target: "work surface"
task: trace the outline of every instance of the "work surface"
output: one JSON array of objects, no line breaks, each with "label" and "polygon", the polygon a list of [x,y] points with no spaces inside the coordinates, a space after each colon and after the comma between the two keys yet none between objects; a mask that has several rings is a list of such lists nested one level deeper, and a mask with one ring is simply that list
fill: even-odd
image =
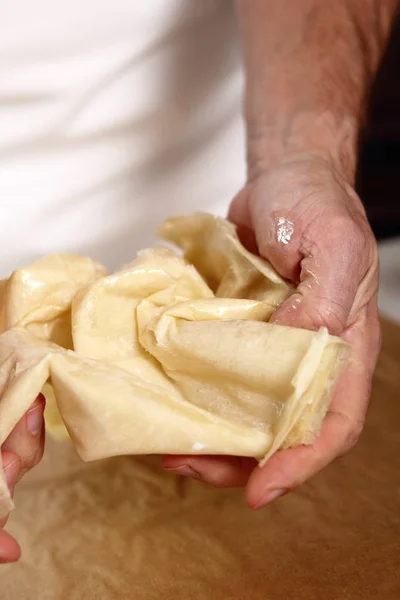
[{"label": "work surface", "polygon": [[213,490],[197,482],[166,474],[160,469],[158,458],[116,458],[88,464],[81,463],[69,446],[49,442],[44,461],[19,487],[16,497],[16,508],[9,523],[9,530],[16,535],[24,549],[20,564],[0,566],[0,598],[6,600],[170,600],[315,600],[400,599],[400,329],[385,321],[383,350],[375,378],[372,403],[365,431],[356,448],[347,456],[337,461],[299,491],[283,498],[264,510],[253,512],[246,508],[241,490]]}]

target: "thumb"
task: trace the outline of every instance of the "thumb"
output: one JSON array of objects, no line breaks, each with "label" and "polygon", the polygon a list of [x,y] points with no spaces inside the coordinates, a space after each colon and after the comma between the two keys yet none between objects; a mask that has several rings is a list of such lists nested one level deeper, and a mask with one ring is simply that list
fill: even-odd
[{"label": "thumb", "polygon": [[[302,238],[299,243],[300,269],[299,284],[295,293],[276,310],[271,322],[313,330],[326,326],[331,334],[340,335],[348,325],[350,315],[357,296],[369,300],[366,295],[371,293],[372,286],[368,276],[370,264],[370,256],[367,234],[349,216],[345,219],[341,218],[333,222],[323,222],[313,227],[314,233],[313,237]],[[280,261],[284,260],[284,249],[280,249]]]}]

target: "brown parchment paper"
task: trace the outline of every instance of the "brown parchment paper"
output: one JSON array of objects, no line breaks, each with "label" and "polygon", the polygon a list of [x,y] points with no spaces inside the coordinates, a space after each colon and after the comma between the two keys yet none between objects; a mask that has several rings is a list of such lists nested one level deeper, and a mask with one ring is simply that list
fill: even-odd
[{"label": "brown parchment paper", "polygon": [[214,490],[195,481],[186,480],[163,472],[156,457],[122,457],[85,464],[79,460],[70,446],[49,441],[44,461],[18,487],[16,497],[17,510],[12,514],[8,528],[22,543],[23,557],[19,564],[0,566],[0,600],[205,600],[315,600],[400,599],[400,328],[384,321],[384,344],[374,383],[372,403],[364,433],[355,449],[300,489],[257,513],[246,508],[241,490]]}]

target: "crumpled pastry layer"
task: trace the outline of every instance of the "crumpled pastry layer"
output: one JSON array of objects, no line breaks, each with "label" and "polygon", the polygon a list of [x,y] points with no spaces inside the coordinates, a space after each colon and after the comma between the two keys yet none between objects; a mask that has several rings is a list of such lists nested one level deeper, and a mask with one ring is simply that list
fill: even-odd
[{"label": "crumpled pastry layer", "polygon": [[[0,287],[1,314],[0,357],[0,446],[40,392],[47,396],[46,425],[59,438],[67,431],[80,456],[86,461],[122,454],[225,454],[266,459],[279,448],[311,442],[321,425],[334,384],[348,359],[349,346],[323,329],[317,333],[268,323],[276,307],[292,294],[293,288],[264,260],[249,253],[239,242],[234,226],[224,220],[203,214],[169,219],[159,232],[162,238],[182,248],[183,256],[166,246],[142,251],[133,262],[117,274],[107,275],[103,267],[91,259],[70,255],[53,255],[16,271]],[[10,510],[12,502],[0,468],[0,517]]]}]

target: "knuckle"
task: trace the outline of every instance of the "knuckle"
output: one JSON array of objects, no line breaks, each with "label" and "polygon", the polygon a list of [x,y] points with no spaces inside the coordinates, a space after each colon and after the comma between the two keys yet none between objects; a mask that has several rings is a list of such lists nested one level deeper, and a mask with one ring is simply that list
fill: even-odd
[{"label": "knuckle", "polygon": [[357,422],[351,424],[346,431],[339,456],[343,455],[350,451],[357,443],[360,437],[363,430],[364,425],[364,421],[360,420],[355,421]]},{"label": "knuckle", "polygon": [[276,252],[275,245],[274,241],[266,238],[267,237],[263,235],[262,237],[258,236],[257,241],[258,249],[260,256],[267,260],[271,260]]},{"label": "knuckle", "polygon": [[365,422],[363,418],[353,419],[343,412],[330,409],[328,412],[331,416],[335,418],[337,422],[338,431],[337,435],[338,439],[338,447],[339,449],[336,455],[338,457],[343,455],[350,451],[357,443],[363,430]]},{"label": "knuckle", "polygon": [[278,272],[282,276],[289,280],[296,281],[299,279],[299,270],[300,257],[297,244],[283,243],[279,240],[279,236],[273,231],[263,230],[259,227],[256,227],[256,235],[258,252],[260,256],[269,261]]}]

